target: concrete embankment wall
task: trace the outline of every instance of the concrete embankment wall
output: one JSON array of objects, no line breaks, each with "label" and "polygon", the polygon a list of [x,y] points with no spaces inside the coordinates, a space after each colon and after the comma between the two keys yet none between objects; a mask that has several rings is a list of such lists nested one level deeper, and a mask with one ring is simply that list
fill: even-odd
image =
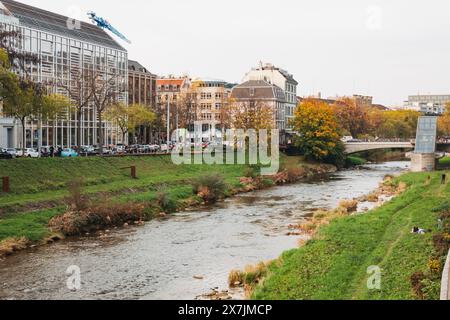
[{"label": "concrete embankment wall", "polygon": [[449,252],[443,272],[441,286],[441,292],[440,299],[443,300],[450,300],[450,250]]}]

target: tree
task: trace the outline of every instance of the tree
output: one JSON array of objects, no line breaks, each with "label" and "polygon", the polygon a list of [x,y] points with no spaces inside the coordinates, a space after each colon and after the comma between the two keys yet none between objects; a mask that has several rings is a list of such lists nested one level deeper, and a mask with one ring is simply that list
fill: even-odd
[{"label": "tree", "polygon": [[94,75],[93,71],[85,68],[81,69],[72,69],[70,72],[70,79],[68,83],[60,82],[59,87],[63,88],[67,93],[71,101],[70,108],[72,110],[74,110],[77,115],[77,143],[79,148],[81,148],[82,142],[81,134],[82,132],[82,115],[85,108],[92,102],[94,91],[91,85],[85,85],[92,83],[92,79]]},{"label": "tree", "polygon": [[306,157],[321,161],[333,163],[340,166],[344,163],[344,146],[340,139],[341,135],[341,129],[332,107],[322,101],[315,99],[305,99],[296,109],[292,123],[294,130],[299,134],[294,140],[294,144],[299,148]]},{"label": "tree", "polygon": [[355,99],[349,98],[343,98],[333,105],[336,113],[337,118],[341,127],[355,138],[362,134],[366,133],[369,128],[369,123],[367,111],[365,107],[358,105]]},{"label": "tree", "polygon": [[438,120],[438,129],[439,135],[445,137],[449,137],[450,135],[450,103],[447,103],[446,107],[446,111]]},{"label": "tree", "polygon": [[16,118],[21,122],[22,128],[22,149],[26,148],[25,142],[26,138],[26,123],[28,119],[37,120],[39,129],[39,143],[41,143],[42,131],[42,121],[54,119],[63,109],[69,105],[68,99],[63,96],[54,94],[48,94],[48,89],[45,85],[31,81],[29,78],[19,78],[11,69],[12,64],[9,55],[5,49],[0,48],[0,93],[3,106],[3,112],[7,115]]},{"label": "tree", "polygon": [[252,101],[240,102],[231,102],[230,113],[232,113],[232,123],[234,128],[238,129],[242,129],[246,130],[251,129],[259,130],[263,129],[270,130],[274,128],[274,115],[273,108],[261,101],[253,100]]},{"label": "tree", "polygon": [[369,118],[369,128],[368,132],[375,137],[387,139],[410,139],[415,137],[417,128],[417,124],[420,113],[416,111],[408,110],[392,110],[384,111],[375,109],[369,111],[368,120]]},{"label": "tree", "polygon": [[115,103],[109,107],[105,114],[106,119],[113,122],[117,124],[121,131],[123,140],[124,142],[127,133],[131,134],[135,134],[136,130],[140,126],[148,125],[156,119],[155,113],[151,111],[148,107],[140,104],[133,104],[129,106],[123,103]]},{"label": "tree", "polygon": [[91,92],[92,90],[92,95],[97,114],[98,119],[99,137],[99,141],[100,153],[103,154],[104,141],[103,118],[104,113],[107,109],[109,107],[119,102],[119,95],[126,91],[124,84],[119,81],[120,74],[104,75],[99,73],[95,73],[93,77],[90,77],[88,85]]}]

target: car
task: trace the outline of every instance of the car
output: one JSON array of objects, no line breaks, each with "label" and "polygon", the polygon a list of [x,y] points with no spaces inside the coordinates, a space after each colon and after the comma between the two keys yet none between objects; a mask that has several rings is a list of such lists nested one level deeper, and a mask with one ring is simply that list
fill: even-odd
[{"label": "car", "polygon": [[15,149],[17,150],[16,155],[19,157],[38,158],[40,157],[40,156],[39,152],[35,149],[31,148],[26,148],[25,151],[22,149]]},{"label": "car", "polygon": [[71,148],[67,148],[63,149],[61,153],[61,157],[69,158],[72,157],[78,157],[78,154],[75,150]]},{"label": "car", "polygon": [[17,150],[14,148],[6,148],[5,150],[15,158],[17,155]]},{"label": "car", "polygon": [[40,153],[41,157],[50,157],[51,153],[50,151],[50,147],[48,146],[44,146],[40,148]]},{"label": "car", "polygon": [[345,143],[348,142],[349,142],[355,139],[351,136],[345,136],[340,140]]},{"label": "car", "polygon": [[0,151],[0,159],[12,159],[15,157],[9,153],[8,153],[6,149],[1,148]]}]

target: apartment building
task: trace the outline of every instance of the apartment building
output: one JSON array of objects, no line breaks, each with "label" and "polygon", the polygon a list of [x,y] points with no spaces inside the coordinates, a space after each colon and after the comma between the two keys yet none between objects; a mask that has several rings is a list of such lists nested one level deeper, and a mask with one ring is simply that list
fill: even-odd
[{"label": "apartment building", "polygon": [[297,91],[298,83],[290,73],[269,63],[263,64],[262,62],[259,67],[253,69],[244,76],[243,82],[252,81],[264,81],[270,84],[272,84],[280,88],[284,91],[285,98],[284,109],[284,116],[285,118],[282,124],[284,126],[279,130],[285,130],[290,133],[291,129],[290,121],[294,118],[294,112],[297,105]]}]

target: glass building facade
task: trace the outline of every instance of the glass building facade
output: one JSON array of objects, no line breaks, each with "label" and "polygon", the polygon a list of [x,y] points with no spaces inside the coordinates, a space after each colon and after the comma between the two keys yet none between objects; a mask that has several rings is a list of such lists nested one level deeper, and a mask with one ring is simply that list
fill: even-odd
[{"label": "glass building facade", "polygon": [[[6,31],[13,30],[20,31],[22,36],[17,46],[19,50],[36,54],[39,58],[39,63],[27,65],[28,74],[34,81],[49,84],[51,92],[60,94],[68,95],[67,89],[75,85],[76,75],[88,70],[103,80],[113,79],[117,88],[117,101],[128,103],[128,58],[127,51],[116,42],[104,31],[94,25],[82,22],[74,21],[66,17],[10,0],[1,1],[6,10],[0,10],[0,27]],[[104,131],[104,145],[123,143],[120,131],[116,126],[109,122],[103,121],[102,128],[99,128],[98,113],[92,100],[82,111],[81,128],[81,142],[77,141],[78,120],[76,111],[69,109],[59,116],[57,120],[42,124],[42,130],[38,130],[37,122],[29,121],[26,130],[26,147],[38,147],[38,141],[42,131],[42,146],[58,146],[67,147],[81,145],[99,145],[99,129]],[[22,139],[17,137],[17,148],[22,146]]]}]

